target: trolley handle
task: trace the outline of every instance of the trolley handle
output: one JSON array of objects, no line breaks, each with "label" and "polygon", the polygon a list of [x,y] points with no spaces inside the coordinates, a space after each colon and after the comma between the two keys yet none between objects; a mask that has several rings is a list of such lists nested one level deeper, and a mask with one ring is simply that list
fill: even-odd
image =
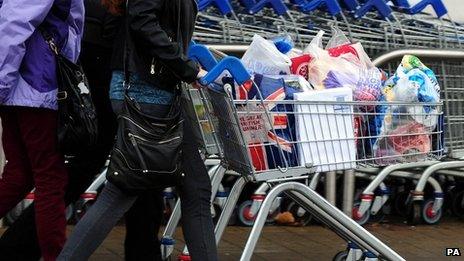
[{"label": "trolley handle", "polygon": [[447,9],[442,0],[423,0],[407,10],[411,14],[417,14],[421,12],[430,5],[434,10],[438,18],[440,18],[448,13]]},{"label": "trolley handle", "polygon": [[250,14],[253,14],[257,13],[267,6],[270,6],[278,16],[282,16],[288,13],[288,9],[284,2],[281,0],[261,0],[249,9]]},{"label": "trolley handle", "polygon": [[402,8],[409,8],[410,6],[409,2],[407,1],[409,0],[391,0],[392,3],[396,6]]},{"label": "trolley handle", "polygon": [[392,10],[384,0],[369,0],[355,11],[354,16],[356,18],[360,18],[366,15],[370,10],[375,9],[379,12],[380,16],[384,19],[386,19],[390,17],[393,11]]},{"label": "trolley handle", "polygon": [[356,11],[359,7],[360,6],[357,0],[339,0],[343,2],[346,7],[349,11]]},{"label": "trolley handle", "polygon": [[310,12],[320,8],[321,4],[326,6],[329,13],[333,16],[335,16],[343,12],[340,5],[337,0],[313,0],[309,2],[307,2],[301,6],[302,11],[305,12]]},{"label": "trolley handle", "polygon": [[200,84],[206,86],[214,82],[224,71],[228,71],[232,76],[235,81],[240,85],[244,84],[244,83],[252,78],[240,60],[236,57],[228,56],[220,61],[218,64],[211,69],[209,71],[204,77],[199,80]]},{"label": "trolley handle", "polygon": [[233,13],[233,9],[229,0],[200,0],[198,3],[198,7],[199,11],[203,11],[208,7],[214,4],[219,10],[222,15],[227,15]]},{"label": "trolley handle", "polygon": [[218,63],[214,56],[213,55],[205,45],[197,44],[191,44],[188,51],[189,58],[193,60],[198,62],[204,69],[208,71],[213,69]]},{"label": "trolley handle", "polygon": [[257,3],[253,0],[240,0],[240,4],[241,2],[242,4],[247,10],[249,13],[249,10]]}]

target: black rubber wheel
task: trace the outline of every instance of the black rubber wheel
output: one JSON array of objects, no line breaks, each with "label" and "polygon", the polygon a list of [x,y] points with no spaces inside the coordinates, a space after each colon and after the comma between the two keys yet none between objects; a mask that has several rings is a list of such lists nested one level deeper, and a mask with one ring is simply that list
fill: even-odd
[{"label": "black rubber wheel", "polygon": [[303,226],[305,226],[309,224],[313,219],[313,217],[311,213],[310,212],[303,209],[295,202],[291,202],[287,207],[287,211],[291,213],[295,219],[295,221]]},{"label": "black rubber wheel", "polygon": [[440,209],[435,213],[433,213],[432,209],[434,201],[433,199],[429,199],[424,202],[422,206],[422,218],[425,223],[431,225],[433,225],[438,224],[442,216],[442,209]]},{"label": "black rubber wheel", "polygon": [[414,201],[409,204],[408,208],[407,223],[412,226],[420,224],[422,220],[422,201]]},{"label": "black rubber wheel", "polygon": [[336,254],[332,260],[335,261],[345,261],[347,259],[348,255],[348,250],[343,250],[345,251],[342,251]]}]

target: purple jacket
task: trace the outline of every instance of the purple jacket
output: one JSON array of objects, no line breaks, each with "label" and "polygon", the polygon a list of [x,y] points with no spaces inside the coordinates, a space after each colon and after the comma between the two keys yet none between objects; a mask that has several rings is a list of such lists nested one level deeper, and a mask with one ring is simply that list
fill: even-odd
[{"label": "purple jacket", "polygon": [[71,61],[76,62],[80,51],[80,42],[83,30],[84,8],[83,0],[0,0],[0,105],[35,107],[42,108],[57,109],[57,93],[56,64],[54,55],[40,33],[36,28],[41,24],[54,38],[63,55]]}]

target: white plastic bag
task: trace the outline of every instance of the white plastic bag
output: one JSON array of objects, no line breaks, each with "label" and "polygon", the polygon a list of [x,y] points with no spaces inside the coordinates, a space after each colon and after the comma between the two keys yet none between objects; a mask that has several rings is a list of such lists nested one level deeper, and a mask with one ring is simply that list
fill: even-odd
[{"label": "white plastic bag", "polygon": [[279,51],[276,47],[273,42],[269,41],[258,35],[254,35],[253,40],[251,44],[241,59],[243,64],[252,74],[273,75],[286,74],[290,74],[290,70],[291,62],[289,57]]},{"label": "white plastic bag", "polygon": [[[328,77],[330,72],[336,72],[343,75],[354,75],[358,74],[357,57],[351,53],[343,54],[337,57],[332,56],[328,51],[322,48],[322,39],[325,32],[321,30],[311,42],[305,50],[311,57],[311,60],[308,66],[308,79],[312,86],[317,90],[326,89],[324,82]],[[336,87],[345,87],[343,86],[333,86]]]},{"label": "white plastic bag", "polygon": [[1,119],[0,120],[0,178],[2,178],[2,173],[3,175],[4,168],[6,164],[6,160],[4,151],[3,147],[2,138],[3,131]]}]

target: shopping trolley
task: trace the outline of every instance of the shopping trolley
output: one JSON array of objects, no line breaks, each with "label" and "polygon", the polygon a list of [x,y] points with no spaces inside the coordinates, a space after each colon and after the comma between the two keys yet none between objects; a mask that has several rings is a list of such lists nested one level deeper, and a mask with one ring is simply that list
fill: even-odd
[{"label": "shopping trolley", "polygon": [[[463,154],[463,134],[464,122],[462,116],[464,112],[462,105],[464,90],[460,77],[464,52],[459,50],[433,50],[405,49],[391,52],[377,58],[374,63],[379,66],[387,64],[396,64],[398,59],[405,54],[413,54],[417,56],[425,58],[436,73],[442,89],[442,99],[444,102],[444,133],[443,137],[446,156],[442,162],[437,161],[421,162],[422,169],[418,174],[409,172],[406,177],[418,180],[414,190],[410,192],[405,192],[407,196],[407,217],[410,224],[417,224],[422,220],[428,224],[436,224],[441,218],[445,193],[438,182],[431,176],[438,174],[455,177],[463,177],[464,173],[463,169],[464,163],[462,160]],[[369,186],[363,192],[363,206],[362,213],[368,209],[372,202],[373,193],[379,184],[388,176],[393,175],[400,170],[405,169],[419,167],[414,163],[410,163],[406,165],[399,164],[387,167],[380,172]],[[461,209],[464,207],[462,197],[464,192],[459,191],[451,193],[450,200],[454,202],[456,208]],[[433,196],[425,201],[424,190],[427,180],[433,188]]]},{"label": "shopping trolley", "polygon": [[[363,249],[373,253],[377,256],[391,260],[403,260],[401,257],[312,190],[303,184],[294,181],[300,179],[309,173],[317,172],[325,169],[340,168],[354,168],[357,162],[356,157],[353,153],[341,155],[326,153],[319,156],[319,161],[310,158],[304,154],[297,153],[297,147],[311,151],[312,146],[319,148],[334,146],[354,146],[355,140],[353,130],[342,124],[352,124],[354,102],[299,102],[291,100],[283,101],[262,100],[263,95],[257,86],[238,59],[231,57],[226,57],[201,80],[202,85],[209,85],[207,93],[212,106],[212,111],[206,112],[217,117],[216,131],[223,151],[223,162],[224,166],[239,173],[241,182],[236,184],[232,190],[225,208],[219,221],[228,219],[237,197],[246,182],[266,182],[272,187],[262,205],[242,256],[242,260],[249,260],[255,247],[261,231],[273,202],[279,194],[286,193],[314,215],[348,241],[356,243]],[[310,116],[315,116],[315,120],[329,117],[342,117],[337,121],[347,137],[336,137],[335,133],[342,134],[334,125],[332,137],[318,140],[312,140],[308,138],[292,139],[279,138],[279,131],[274,126],[275,115],[281,117],[285,115],[292,118],[301,125],[303,134],[305,129],[314,134],[318,132],[310,128],[317,128]],[[218,84],[217,79],[224,71],[228,71],[237,85],[248,86],[256,91],[258,99],[240,100],[234,99],[235,84]],[[260,129],[268,139],[261,144],[251,143],[247,140],[244,127],[250,127],[249,123],[263,123]],[[314,114],[304,111],[312,106],[321,107],[322,111]],[[225,227],[216,226],[216,240],[220,239]],[[267,154],[267,163],[264,163],[262,156],[256,155],[265,150]],[[269,108],[282,105],[278,111]],[[313,122],[312,126],[304,125],[309,122]],[[407,156],[417,156],[418,152]],[[338,111],[335,116],[334,108]],[[311,118],[305,119],[306,115]],[[290,132],[292,128],[288,127]]]},{"label": "shopping trolley", "polygon": [[[431,178],[433,173],[439,173],[451,176],[456,176],[461,177],[463,173],[462,170],[463,162],[455,159],[460,158],[461,149],[459,141],[462,140],[462,130],[457,130],[458,127],[462,128],[462,107],[460,103],[459,97],[462,97],[463,89],[456,81],[455,75],[459,69],[459,59],[463,58],[463,52],[458,50],[432,50],[406,49],[391,52],[377,58],[373,61],[377,66],[387,65],[396,65],[399,58],[406,54],[412,54],[433,60],[428,60],[427,64],[431,64],[434,71],[438,72],[437,77],[442,88],[442,99],[444,102],[444,119],[445,123],[444,128],[444,143],[443,145],[447,152],[447,157],[445,161],[440,162],[435,159],[431,161],[418,163],[398,164],[385,168],[380,171],[373,171],[377,176],[369,186],[363,191],[363,201],[361,210],[356,214],[367,214],[370,206],[376,205],[373,195],[379,184],[389,176],[395,176],[395,173],[420,167],[421,168],[418,172],[410,171],[405,177],[411,179],[419,180],[416,188],[410,193],[405,190],[407,205],[407,213],[408,221],[412,224],[417,224],[422,220],[428,224],[435,224],[440,220],[442,213],[442,209],[444,198],[444,192],[439,184],[435,180]],[[424,199],[424,190],[427,180],[432,187],[434,192],[432,197],[427,200]],[[371,211],[375,212],[378,208],[371,207]],[[449,64],[457,65],[453,70]],[[451,84],[447,81],[451,78]],[[376,204],[380,207],[384,204]]]}]

